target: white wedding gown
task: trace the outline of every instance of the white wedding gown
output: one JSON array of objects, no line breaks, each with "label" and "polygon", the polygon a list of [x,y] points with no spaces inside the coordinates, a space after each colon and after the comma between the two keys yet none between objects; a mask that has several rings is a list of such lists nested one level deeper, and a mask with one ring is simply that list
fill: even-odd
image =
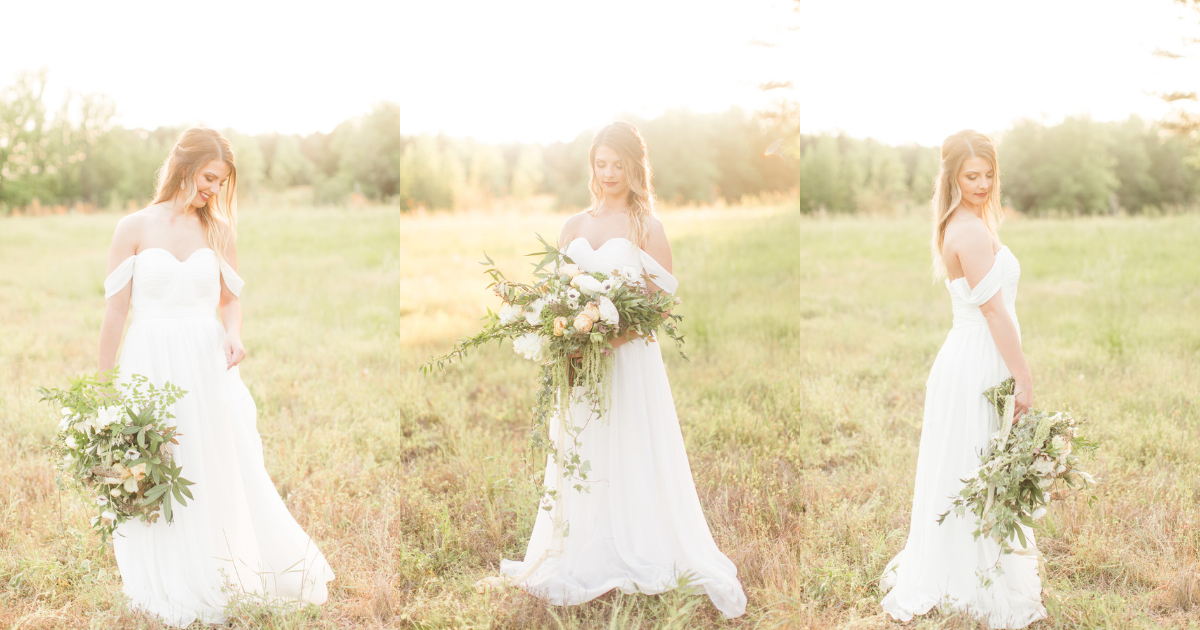
[{"label": "white wedding gown", "polygon": [[142,374],[158,386],[168,381],[188,392],[173,408],[180,434],[173,454],[195,497],[185,506],[175,506],[172,524],[161,518],[152,526],[133,519],[116,529],[113,545],[125,592],[134,608],[152,613],[175,625],[186,626],[195,621],[224,622],[224,609],[233,594],[245,594],[274,605],[283,602],[324,603],[333,572],[318,549],[289,513],[265,468],[260,437],[256,429],[257,409],[236,368],[227,370],[222,345],[226,332],[216,316],[222,281],[237,296],[244,281],[210,249],[198,250],[184,262],[155,247],[127,259],[105,279],[106,300],[132,282],[132,317],[119,362],[122,375]]},{"label": "white wedding gown", "polygon": [[889,563],[881,581],[881,589],[888,592],[881,602],[886,613],[904,622],[942,603],[982,618],[993,628],[1022,628],[1047,616],[1042,601],[1036,549],[1031,530],[1024,529],[1030,547],[1021,549],[1019,540],[1012,542],[1016,552],[999,559],[1001,572],[991,571],[992,585],[985,588],[977,575],[995,564],[1000,555],[999,544],[988,538],[974,539],[975,516],[963,518],[952,514],[939,526],[937,516],[947,510],[963,486],[961,480],[973,475],[999,421],[995,408],[981,393],[1011,376],[992,337],[980,307],[1000,291],[1007,310],[1017,324],[1015,306],[1020,270],[1019,262],[1006,246],[997,253],[992,268],[972,290],[965,277],[946,282],[952,301],[954,324],[936,359],[928,379],[909,536],[905,548]]},{"label": "white wedding gown", "polygon": [[[568,532],[560,552],[555,553],[552,514],[539,508],[524,562],[502,561],[501,572],[513,579],[532,569],[532,573],[517,585],[554,605],[572,605],[588,601],[616,588],[625,593],[658,594],[676,587],[681,576],[688,575],[690,585],[704,590],[723,615],[730,618],[744,614],[747,601],[732,562],[716,547],[696,492],[659,345],[636,340],[615,349],[610,404],[606,418],[592,418],[579,436],[581,457],[592,464],[587,483],[591,493],[576,492],[568,483],[560,503]],[[652,274],[658,287],[673,294],[678,282],[653,258],[624,238],[611,239],[594,251],[585,238],[572,241],[564,252],[584,271],[608,273],[626,267]],[[552,489],[558,473],[549,457],[545,480]],[[587,418],[587,408],[577,403],[573,412],[576,418]]]}]

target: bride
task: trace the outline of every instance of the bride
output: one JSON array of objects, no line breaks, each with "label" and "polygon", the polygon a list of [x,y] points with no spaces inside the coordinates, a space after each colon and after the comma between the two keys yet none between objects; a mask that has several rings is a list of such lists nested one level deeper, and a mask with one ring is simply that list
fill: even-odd
[{"label": "bride", "polygon": [[160,171],[154,204],[121,220],[114,234],[104,286],[107,304],[100,335],[99,370],[113,369],[129,309],[134,313],[120,358],[121,378],[140,373],[158,385],[168,380],[188,392],[173,408],[180,434],[173,456],[193,483],[194,500],[175,508],[173,523],[128,521],[114,533],[114,551],[126,593],[134,608],[148,611],[177,626],[187,626],[194,621],[224,622],[224,609],[232,595],[248,595],[264,602],[324,603],[333,573],[319,550],[288,512],[264,466],[254,403],[236,368],[243,358],[239,296],[244,283],[235,271],[236,165],[227,140],[213,130],[194,128],[182,133]]},{"label": "bride", "polygon": [[[592,418],[578,436],[580,457],[591,462],[587,493],[568,488],[557,500],[565,521],[565,536],[556,535],[554,519],[547,510],[539,510],[524,561],[503,561],[500,571],[523,589],[555,605],[581,604],[616,588],[625,593],[660,594],[684,582],[690,587],[703,589],[725,617],[737,617],[745,612],[746,599],[732,562],[719,551],[711,535],[695,489],[658,343],[631,337],[614,341],[614,363],[611,375],[611,401],[605,418]],[[678,285],[671,272],[671,252],[662,224],[652,216],[651,175],[644,142],[634,125],[617,121],[597,133],[590,150],[592,208],[570,218],[564,226],[558,243],[582,270],[607,272],[626,267],[652,275],[654,288],[673,293]],[[548,459],[545,481],[552,488],[558,472]],[[586,407],[576,403],[572,415],[583,418],[589,415]]]},{"label": "bride", "polygon": [[942,603],[982,618],[993,628],[1022,628],[1047,616],[1043,607],[1036,549],[1032,533],[1026,529],[1027,548],[1014,541],[1015,553],[1001,556],[999,545],[989,538],[973,539],[974,521],[951,514],[941,526],[937,519],[978,466],[980,452],[988,448],[989,436],[997,429],[998,415],[981,393],[1011,376],[1015,379],[1015,418],[1031,408],[1032,378],[1022,349],[1015,305],[1020,266],[1015,255],[998,241],[996,228],[1001,216],[999,171],[995,146],[985,135],[965,130],[944,140],[934,202],[932,250],[936,275],[945,277],[953,308],[953,326],[935,361],[928,379],[909,536],[905,548],[890,562],[881,580],[883,610],[904,622]]}]

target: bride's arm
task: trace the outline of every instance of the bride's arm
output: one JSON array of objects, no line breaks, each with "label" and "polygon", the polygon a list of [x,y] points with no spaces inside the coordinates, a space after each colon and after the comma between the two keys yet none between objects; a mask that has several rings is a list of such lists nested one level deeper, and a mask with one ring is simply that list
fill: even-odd
[{"label": "bride's arm", "polygon": [[[1031,407],[1033,390],[1031,373],[1024,354],[1016,326],[1004,305],[1002,290],[998,290],[987,302],[979,307],[986,320],[993,339],[1015,382],[1014,421]],[[996,263],[996,257],[992,252],[990,235],[982,227],[960,234],[955,245],[954,252],[970,287],[974,288],[986,275]]]},{"label": "bride's arm", "polygon": [[[101,327],[98,356],[98,368],[101,373],[111,370],[115,365],[122,334],[128,314],[132,289],[132,280],[118,292],[107,299],[105,311]],[[110,274],[127,259],[136,254],[137,242],[136,221],[132,215],[119,221],[110,248],[106,275]]]},{"label": "bride's arm", "polygon": [[[669,273],[673,273],[673,263],[672,252],[662,224],[658,219],[651,217],[649,221],[649,233],[646,244],[643,250],[660,264]],[[613,339],[612,344],[614,349],[640,336],[636,331],[630,330],[625,336]],[[651,290],[656,292],[662,289],[651,280],[648,285]]]},{"label": "bride's arm", "polygon": [[[245,358],[245,351],[241,341],[242,313],[238,296],[233,293],[227,285],[223,273],[221,279],[221,292],[219,304],[219,312],[226,334],[223,346],[228,370],[237,365]],[[228,234],[228,241],[224,253],[225,262],[236,272],[237,268],[237,259],[236,242],[233,234]]]}]

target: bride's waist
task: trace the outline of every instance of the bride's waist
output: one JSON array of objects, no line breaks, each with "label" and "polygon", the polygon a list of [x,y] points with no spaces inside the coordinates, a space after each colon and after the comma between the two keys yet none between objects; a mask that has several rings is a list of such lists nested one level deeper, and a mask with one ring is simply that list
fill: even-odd
[{"label": "bride's waist", "polygon": [[[953,309],[953,328],[964,328],[987,325],[987,320],[980,309],[974,306],[963,306],[965,307]],[[1005,308],[1015,324],[1017,321],[1017,316],[1015,308]]]},{"label": "bride's waist", "polygon": [[214,308],[204,306],[157,306],[151,307],[133,308],[131,315],[131,323],[149,322],[164,323],[178,323],[217,322]]}]

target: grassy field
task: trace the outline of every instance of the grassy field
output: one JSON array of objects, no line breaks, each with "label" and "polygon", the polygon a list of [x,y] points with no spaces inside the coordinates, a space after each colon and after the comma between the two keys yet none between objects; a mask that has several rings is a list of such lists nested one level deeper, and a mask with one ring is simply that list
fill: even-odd
[{"label": "grassy field", "polygon": [[[503,347],[483,352],[444,374],[421,376],[418,365],[476,327],[488,300],[478,262],[484,249],[511,270],[523,268],[535,232],[556,236],[562,215],[471,215],[407,217],[383,208],[348,211],[244,208],[240,248],[247,359],[241,373],[257,400],[267,465],[293,514],[323,550],[338,575],[327,606],[282,612],[244,603],[233,611],[234,626],[253,628],[697,628],[900,627],[881,613],[876,579],[906,537],[927,372],[950,324],[949,297],[928,275],[927,228],[923,219],[809,218],[771,208],[676,211],[663,216],[673,243],[691,363],[664,352],[697,486],[717,543],[737,566],[750,601],[746,616],[726,623],[704,598],[609,595],[583,606],[559,610],[512,589],[477,596],[471,584],[522,552],[533,522],[539,460],[526,451],[535,366]],[[1013,220],[1001,234],[1024,265],[1018,308],[1039,407],[1070,406],[1102,444],[1094,506],[1082,494],[1058,505],[1044,521],[1045,598],[1051,617],[1034,628],[1200,628],[1200,325],[1200,216],[1157,219]],[[0,219],[0,628],[158,628],[156,621],[126,611],[111,551],[99,551],[87,528],[88,514],[74,494],[58,492],[41,448],[53,429],[52,411],[39,404],[34,389],[95,368],[106,249],[117,215]],[[975,628],[962,615],[933,613],[908,628]]]}]

